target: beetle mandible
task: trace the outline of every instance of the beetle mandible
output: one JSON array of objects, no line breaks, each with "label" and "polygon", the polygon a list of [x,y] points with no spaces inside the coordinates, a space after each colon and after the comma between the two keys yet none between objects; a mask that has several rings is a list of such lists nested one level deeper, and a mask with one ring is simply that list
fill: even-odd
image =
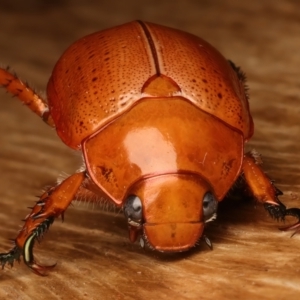
[{"label": "beetle mandible", "polygon": [[[239,68],[225,58],[207,42],[189,33],[142,21],[136,21],[92,34],[78,40],[66,50],[55,66],[47,87],[47,102],[8,69],[0,68],[0,85],[17,97],[50,126],[55,128],[59,137],[68,146],[83,153],[84,168],[50,188],[42,195],[27,217],[23,228],[15,240],[15,245],[11,251],[0,254],[2,268],[7,263],[11,265],[22,256],[26,265],[39,275],[53,266],[42,266],[35,261],[32,250],[35,240],[49,228],[55,218],[62,216],[72,201],[97,194],[104,197],[123,209],[128,222],[129,238],[133,242],[140,238],[140,245],[167,252],[185,251],[194,247],[201,238],[211,247],[211,243],[204,233],[205,224],[215,218],[218,205],[237,180],[241,179],[256,200],[263,204],[273,218],[282,219],[289,214],[300,219],[300,211],[297,207],[288,209],[277,199],[281,193],[261,169],[258,156],[255,152],[244,153],[244,145],[253,135],[253,122],[249,111],[248,98],[244,75]],[[300,230],[300,221],[286,228]]]}]

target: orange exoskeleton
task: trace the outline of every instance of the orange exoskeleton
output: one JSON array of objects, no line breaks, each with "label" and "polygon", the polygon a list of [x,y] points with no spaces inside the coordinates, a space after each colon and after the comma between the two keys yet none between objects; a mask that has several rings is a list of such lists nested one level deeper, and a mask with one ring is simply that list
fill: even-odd
[{"label": "orange exoskeleton", "polygon": [[[128,222],[130,241],[139,239],[142,246],[146,245],[159,251],[173,252],[189,250],[202,238],[210,247],[212,245],[204,233],[205,224],[215,218],[218,205],[239,178],[258,202],[262,203],[274,218],[281,219],[288,215],[300,218],[300,210],[296,208],[287,209],[277,198],[281,193],[264,174],[254,152],[244,153],[244,145],[253,135],[253,123],[249,108],[245,77],[238,67],[226,59],[212,46],[200,38],[182,31],[146,22],[136,21],[83,37],[68,48],[56,64],[47,87],[47,102],[7,69],[0,69],[0,83],[6,90],[15,95],[50,126],[55,128],[59,137],[68,146],[83,153],[84,159],[84,168],[46,191],[32,209],[15,241],[15,246],[10,252],[0,254],[0,262],[3,266],[7,263],[12,264],[22,256],[26,264],[38,274],[43,274],[48,267],[42,266],[35,261],[32,251],[34,243],[56,218],[62,215],[74,199],[79,200],[84,194],[104,196],[123,210]],[[299,222],[287,229],[300,227]]]}]

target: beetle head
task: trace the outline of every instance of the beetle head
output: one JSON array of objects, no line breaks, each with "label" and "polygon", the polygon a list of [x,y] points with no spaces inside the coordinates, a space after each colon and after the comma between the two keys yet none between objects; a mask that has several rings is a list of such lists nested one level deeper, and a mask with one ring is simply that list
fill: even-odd
[{"label": "beetle head", "polygon": [[124,206],[124,213],[127,218],[129,227],[129,236],[131,241],[135,241],[140,233],[142,234],[141,243],[141,247],[146,242],[150,247],[163,252],[175,252],[188,250],[196,244],[198,240],[202,237],[205,223],[214,219],[216,215],[217,201],[211,193],[211,189],[209,185],[199,177],[192,174],[166,174],[145,179],[134,185],[128,198]]}]

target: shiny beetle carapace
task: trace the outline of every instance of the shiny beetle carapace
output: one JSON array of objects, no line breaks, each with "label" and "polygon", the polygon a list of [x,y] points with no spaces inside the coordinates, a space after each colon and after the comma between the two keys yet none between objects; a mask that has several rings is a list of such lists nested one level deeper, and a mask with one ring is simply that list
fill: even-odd
[{"label": "shiny beetle carapace", "polygon": [[[69,47],[56,64],[47,87],[47,102],[7,69],[0,69],[0,85],[17,97],[49,125],[55,128],[62,141],[70,147],[83,152],[85,166],[77,172],[46,191],[32,209],[15,241],[15,246],[10,252],[0,254],[0,262],[3,266],[7,263],[11,265],[23,255],[25,264],[38,274],[43,274],[48,267],[42,266],[35,261],[32,251],[35,240],[47,230],[56,217],[62,216],[72,201],[90,196],[91,203],[95,194],[105,197],[124,211],[128,224],[130,241],[135,241],[138,237],[141,244],[160,251],[172,252],[189,250],[201,239],[211,246],[209,239],[204,234],[205,224],[215,218],[218,204],[239,178],[257,201],[263,204],[270,214],[278,220],[290,215],[300,218],[299,208],[287,209],[277,198],[281,193],[266,176],[259,165],[259,157],[253,152],[244,154],[244,144],[253,135],[253,124],[249,109],[245,77],[238,67],[226,59],[208,43],[193,35],[174,29],[146,22],[136,21],[86,36]],[[294,225],[286,228],[299,230],[299,221]]]}]

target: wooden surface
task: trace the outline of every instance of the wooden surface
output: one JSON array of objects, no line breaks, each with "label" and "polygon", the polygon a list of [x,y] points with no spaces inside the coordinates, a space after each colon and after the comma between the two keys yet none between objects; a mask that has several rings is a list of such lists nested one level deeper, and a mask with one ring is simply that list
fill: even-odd
[{"label": "wooden surface", "polygon": [[[142,19],[182,29],[205,38],[247,73],[251,99],[251,109],[255,123],[255,135],[247,147],[257,149],[264,156],[264,168],[286,195],[280,198],[289,206],[300,206],[300,58],[299,51],[300,5],[297,0],[276,1],[258,0],[246,1],[232,0],[138,1],[105,1],[79,0],[49,1],[0,1],[0,60],[4,66],[9,64],[16,72],[39,90],[44,90],[55,62],[66,47],[73,41],[86,34],[135,19]],[[0,274],[0,299],[232,299],[300,299],[300,235],[290,238],[290,234],[277,230],[279,225],[270,218],[261,206],[245,201],[228,201],[221,207],[218,218],[208,229],[207,233],[214,245],[214,250],[210,251],[203,245],[188,253],[168,256],[141,249],[128,241],[126,223],[122,214],[104,212],[90,207],[69,207],[64,224],[57,220],[41,244],[34,249],[40,260],[49,263],[57,261],[57,268],[46,277],[40,277],[33,274],[21,263],[12,268],[6,267]],[[52,130],[10,96],[0,91],[1,104],[0,111],[0,183],[0,252],[8,250],[11,245],[7,239],[15,237],[22,219],[44,186],[54,183],[58,175],[63,172],[70,174],[80,165],[80,156],[63,145]]]}]

